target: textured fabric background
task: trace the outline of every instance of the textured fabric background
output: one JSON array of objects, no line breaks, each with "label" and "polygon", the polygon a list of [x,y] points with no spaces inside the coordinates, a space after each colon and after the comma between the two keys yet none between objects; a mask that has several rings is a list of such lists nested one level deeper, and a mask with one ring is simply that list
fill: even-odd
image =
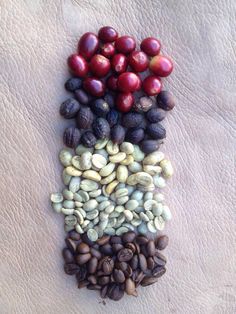
[{"label": "textured fabric background", "polygon": [[[236,313],[236,252],[235,177],[234,159],[235,155],[236,77],[236,2],[232,0],[145,0],[120,0],[116,1],[100,0],[89,1],[27,0],[0,0],[1,11],[0,52],[1,85],[0,120],[0,214],[1,218],[0,310],[0,314],[27,313],[60,314],[141,313],[157,314],[181,313],[206,314]],[[53,213],[50,207],[49,193],[62,188],[60,176],[61,170],[57,156],[62,144],[61,138],[66,122],[61,119],[58,113],[59,104],[68,96],[63,87],[64,82],[68,75],[66,63],[67,56],[75,51],[78,39],[86,31],[97,32],[102,25],[112,25],[122,34],[133,34],[138,41],[150,35],[157,36],[163,44],[163,51],[175,60],[175,70],[172,76],[165,81],[165,86],[176,96],[177,106],[165,122],[168,136],[163,149],[173,162],[176,173],[166,189],[165,193],[173,214],[173,219],[166,230],[170,238],[170,244],[165,253],[168,258],[168,272],[157,284],[145,289],[139,289],[140,296],[136,298],[126,296],[118,304],[108,300],[104,306],[99,295],[90,291],[77,289],[75,278],[64,275],[61,251],[64,244],[63,218]]]}]

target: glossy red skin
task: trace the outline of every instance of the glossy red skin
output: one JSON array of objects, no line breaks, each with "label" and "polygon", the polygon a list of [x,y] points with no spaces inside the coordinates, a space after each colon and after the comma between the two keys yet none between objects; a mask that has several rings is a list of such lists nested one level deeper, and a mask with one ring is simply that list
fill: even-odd
[{"label": "glossy red skin", "polygon": [[132,52],[136,47],[136,43],[134,38],[130,36],[121,36],[123,37],[119,37],[115,42],[115,47],[117,51],[122,53],[124,54],[128,54]]},{"label": "glossy red skin", "polygon": [[81,56],[76,54],[72,54],[67,60],[68,66],[74,75],[80,77],[84,77],[87,75],[89,68],[87,63],[85,59]]},{"label": "glossy red skin", "polygon": [[132,93],[119,93],[116,98],[116,106],[119,111],[124,112],[129,112],[131,109],[134,103],[134,97]]},{"label": "glossy red skin", "polygon": [[118,73],[122,73],[126,71],[128,65],[128,61],[127,57],[123,54],[115,54],[112,59],[111,64],[113,70]]},{"label": "glossy red skin", "polygon": [[149,63],[149,60],[147,56],[144,52],[140,51],[134,51],[130,54],[129,59],[129,64],[135,72],[141,72],[145,71],[148,67]]},{"label": "glossy red skin", "polygon": [[111,58],[115,53],[115,49],[113,44],[109,43],[105,43],[105,44],[101,46],[100,53],[104,56],[108,58]]},{"label": "glossy red skin", "polygon": [[137,91],[141,89],[142,85],[142,81],[139,75],[137,73],[138,80],[138,84],[136,90]]},{"label": "glossy red skin", "polygon": [[91,59],[91,57],[95,54],[98,49],[99,43],[98,38],[94,33],[88,32],[87,31],[80,39],[78,45],[78,53],[84,57],[87,60]]},{"label": "glossy red skin", "polygon": [[139,84],[139,78],[135,73],[131,72],[127,72],[120,74],[117,81],[117,85],[118,89],[122,92],[129,93],[127,92],[132,92],[136,91]]},{"label": "glossy red skin", "polygon": [[171,60],[167,57],[163,56],[154,56],[150,62],[149,67],[149,68],[154,74],[159,76],[162,77],[166,77],[171,74],[171,73],[173,69],[173,64]]},{"label": "glossy red skin", "polygon": [[98,54],[95,54],[90,61],[89,66],[91,72],[97,77],[103,77],[107,75],[110,70],[111,67],[109,59],[108,59],[102,55]]},{"label": "glossy red skin", "polygon": [[96,78],[92,77],[89,77],[85,79],[83,83],[83,87],[85,90],[86,91],[93,96],[98,97],[100,97],[104,95],[105,91],[105,87],[104,83],[100,80]]},{"label": "glossy red skin", "polygon": [[146,53],[149,56],[155,56],[159,54],[160,53],[161,45],[160,41],[158,39],[151,37],[147,37],[149,38],[146,38],[142,41],[140,46],[142,51]]},{"label": "glossy red skin", "polygon": [[116,91],[118,89],[117,86],[117,82],[118,78],[112,75],[110,76],[109,76],[106,82],[106,84],[107,88],[113,91]]},{"label": "glossy red skin", "polygon": [[142,87],[144,91],[148,96],[152,96],[156,95],[161,91],[162,85],[162,84],[159,78],[154,75],[151,75],[147,77],[143,80]]},{"label": "glossy red skin", "polygon": [[99,39],[104,42],[106,43],[110,42],[114,42],[117,38],[118,36],[118,32],[113,28],[109,26],[104,26],[106,27],[103,27],[99,30],[98,35]]}]

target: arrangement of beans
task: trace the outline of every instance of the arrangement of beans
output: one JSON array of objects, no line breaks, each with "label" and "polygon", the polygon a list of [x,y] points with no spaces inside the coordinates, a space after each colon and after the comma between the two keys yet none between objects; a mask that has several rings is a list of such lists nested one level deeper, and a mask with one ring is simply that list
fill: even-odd
[{"label": "arrangement of beans", "polygon": [[[175,107],[174,97],[167,91],[162,90],[162,78],[168,76],[173,71],[173,63],[169,58],[160,54],[161,46],[160,41],[152,37],[145,38],[140,45],[140,50],[136,50],[136,40],[130,36],[119,36],[116,30],[109,26],[100,28],[98,35],[90,32],[83,35],[78,42],[78,52],[68,57],[68,66],[72,77],[65,82],[65,89],[74,94],[60,105],[60,115],[74,122],[64,130],[63,141],[68,148],[63,148],[59,154],[59,159],[63,167],[62,178],[65,188],[60,192],[50,194],[53,211],[64,215],[64,228],[67,233],[66,246],[63,250],[65,265],[65,272],[69,275],[76,275],[79,288],[86,287],[91,290],[99,290],[102,298],[109,298],[116,301],[121,299],[125,292],[129,295],[137,296],[136,288],[140,285],[144,287],[155,283],[165,272],[166,259],[159,251],[164,249],[168,244],[168,237],[160,234],[171,217],[171,213],[160,190],[166,186],[166,182],[173,174],[173,168],[169,159],[162,152],[157,151],[166,136],[166,130],[160,122],[164,120],[167,113]],[[152,237],[158,233],[155,241]]]}]

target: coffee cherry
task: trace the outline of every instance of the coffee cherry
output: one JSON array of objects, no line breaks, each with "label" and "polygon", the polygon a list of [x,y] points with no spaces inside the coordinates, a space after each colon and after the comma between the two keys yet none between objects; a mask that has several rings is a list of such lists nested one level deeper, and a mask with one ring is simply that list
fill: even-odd
[{"label": "coffee cherry", "polygon": [[143,82],[142,86],[145,93],[150,96],[157,95],[161,90],[162,85],[160,79],[157,77],[153,75],[146,77]]},{"label": "coffee cherry", "polygon": [[111,58],[115,53],[115,49],[113,45],[114,44],[109,43],[105,43],[105,44],[101,46],[100,53],[107,58]]},{"label": "coffee cherry", "polygon": [[117,84],[118,89],[123,92],[133,92],[138,89],[137,88],[139,84],[139,78],[135,73],[131,72],[127,72],[123,73],[118,77]]},{"label": "coffee cherry", "polygon": [[142,81],[139,75],[137,73],[138,83],[136,89],[136,91],[140,90],[142,85]]},{"label": "coffee cherry", "polygon": [[104,42],[106,43],[110,42],[114,42],[117,39],[118,35],[117,31],[113,28],[109,26],[104,26],[106,27],[103,27],[99,30],[98,35],[99,39]]},{"label": "coffee cherry", "polygon": [[129,64],[135,72],[141,72],[145,71],[148,67],[149,61],[147,56],[144,52],[140,51],[134,51],[130,54],[129,59]]},{"label": "coffee cherry", "polygon": [[157,106],[161,108],[166,111],[169,111],[173,109],[175,105],[175,100],[173,96],[167,91],[161,91],[159,95],[158,95],[156,99],[157,101]]},{"label": "coffee cherry", "polygon": [[112,59],[111,64],[113,70],[118,73],[121,73],[126,71],[128,65],[128,61],[127,57],[123,54],[115,54]]},{"label": "coffee cherry", "polygon": [[99,77],[103,77],[107,75],[110,70],[110,62],[107,58],[102,55],[98,54],[97,54],[92,57],[92,58],[89,65],[90,70],[95,76]]},{"label": "coffee cherry", "polygon": [[127,54],[131,53],[136,47],[136,43],[134,38],[130,36],[121,36],[123,37],[119,37],[115,42],[115,47],[117,50],[118,51],[122,53]]},{"label": "coffee cherry", "polygon": [[84,77],[87,75],[88,71],[88,65],[85,59],[81,56],[76,54],[72,54],[68,59],[67,62],[69,67],[73,74],[79,77]]},{"label": "coffee cherry", "polygon": [[117,82],[118,78],[116,76],[112,75],[110,76],[109,76],[106,82],[106,85],[108,89],[115,91],[117,90]]},{"label": "coffee cherry", "polygon": [[80,55],[81,55],[87,60],[91,59],[91,58],[96,52],[98,48],[99,42],[97,37],[94,33],[88,32],[87,31],[80,39],[78,45],[78,51]]},{"label": "coffee cherry", "polygon": [[85,79],[83,83],[83,88],[89,93],[93,96],[98,97],[103,96],[105,92],[105,88],[104,83],[100,80],[96,78],[92,77],[89,77]]},{"label": "coffee cherry", "polygon": [[132,93],[120,93],[117,95],[116,102],[116,106],[118,110],[122,112],[126,112],[130,111],[134,102],[134,95],[133,97]]},{"label": "coffee cherry", "polygon": [[150,71],[151,71],[156,75],[161,76],[159,77],[164,77],[169,76],[173,69],[173,64],[171,60],[167,57],[163,56],[156,56],[152,58],[149,65]]},{"label": "coffee cherry", "polygon": [[142,41],[140,46],[142,51],[146,53],[149,56],[154,56],[159,54],[161,48],[161,44],[160,41],[155,38],[151,37],[148,37]]},{"label": "coffee cherry", "polygon": [[66,82],[65,85],[65,89],[71,92],[73,92],[81,87],[82,83],[82,80],[81,79],[76,77],[71,77],[73,78],[69,78]]}]

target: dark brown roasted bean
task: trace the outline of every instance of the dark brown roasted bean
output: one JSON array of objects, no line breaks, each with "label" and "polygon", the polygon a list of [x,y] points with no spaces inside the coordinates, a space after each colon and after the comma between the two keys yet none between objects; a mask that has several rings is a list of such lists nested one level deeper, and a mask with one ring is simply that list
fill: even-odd
[{"label": "dark brown roasted bean", "polygon": [[167,247],[169,240],[168,236],[164,235],[159,237],[156,239],[156,248],[159,250],[163,250]]},{"label": "dark brown roasted bean", "polygon": [[88,265],[88,271],[90,274],[94,274],[96,272],[98,263],[98,259],[95,257],[93,257],[89,260]]},{"label": "dark brown roasted bean", "polygon": [[149,240],[149,242],[147,244],[146,249],[149,256],[154,256],[155,252],[155,244],[153,240]]},{"label": "dark brown roasted bean", "polygon": [[62,253],[65,263],[73,263],[74,261],[74,256],[68,248],[64,248],[62,252]]},{"label": "dark brown roasted bean", "polygon": [[65,273],[69,275],[73,275],[79,272],[80,271],[80,267],[77,264],[73,263],[69,263],[64,265],[64,269]]},{"label": "dark brown roasted bean", "polygon": [[91,254],[89,253],[85,253],[87,254],[78,254],[76,257],[76,262],[80,265],[82,265],[89,261],[90,257],[91,259]]},{"label": "dark brown roasted bean", "polygon": [[115,282],[119,283],[123,283],[125,280],[125,276],[122,270],[116,269],[115,269],[113,273],[113,277]]},{"label": "dark brown roasted bean", "polygon": [[142,254],[140,253],[138,257],[139,257],[139,266],[140,268],[144,273],[147,269],[147,262],[146,257]]},{"label": "dark brown roasted bean", "polygon": [[90,248],[89,245],[83,242],[81,243],[77,246],[77,250],[75,250],[79,253],[83,253],[82,254],[88,253],[90,252]]},{"label": "dark brown roasted bean", "polygon": [[110,239],[110,236],[106,236],[108,235],[104,236],[97,240],[96,243],[99,245],[104,245],[108,243]]},{"label": "dark brown roasted bean", "polygon": [[136,235],[135,232],[130,231],[130,232],[125,233],[122,235],[122,239],[124,243],[133,242],[135,238]]},{"label": "dark brown roasted bean", "polygon": [[118,252],[117,257],[119,261],[123,262],[127,262],[127,261],[131,260],[132,256],[133,258],[133,252],[129,249],[125,248],[123,249],[122,249]]}]

